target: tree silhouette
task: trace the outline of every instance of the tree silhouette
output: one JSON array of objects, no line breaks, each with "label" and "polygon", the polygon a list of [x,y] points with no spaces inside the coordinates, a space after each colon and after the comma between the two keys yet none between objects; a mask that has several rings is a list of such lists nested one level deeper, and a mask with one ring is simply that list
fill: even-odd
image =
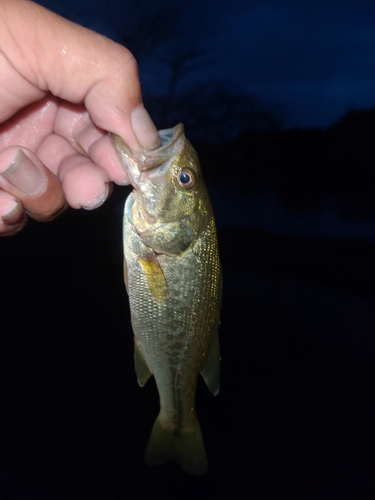
[{"label": "tree silhouette", "polygon": [[[242,130],[257,128],[276,128],[278,124],[273,111],[265,109],[256,97],[248,95],[215,78],[213,70],[216,56],[213,52],[209,52],[199,41],[205,33],[209,32],[212,19],[201,11],[197,13],[188,3],[181,0],[159,0],[155,2],[148,0],[97,0],[88,6],[87,1],[79,0],[66,0],[62,2],[53,2],[53,0],[40,0],[40,3],[57,11],[61,14],[113,38],[129,48],[142,67],[144,61],[156,63],[155,67],[164,69],[165,77],[161,88],[154,89],[152,85],[148,86],[145,93],[145,104],[159,128],[167,128],[181,121],[185,124],[190,138],[213,142],[233,140]],[[211,0],[213,9],[221,7]],[[236,9],[246,8],[246,1]]]},{"label": "tree silhouette", "polygon": [[[132,25],[123,30],[124,36],[124,43],[134,54],[139,61],[147,57],[153,60],[166,71],[162,92],[158,89],[153,92],[149,90],[145,100],[146,106],[158,128],[168,128],[180,122],[185,124],[189,137],[210,142],[227,141],[234,139],[242,130],[258,128],[272,129],[280,125],[272,111],[265,108],[256,97],[248,95],[213,77],[211,70],[215,61],[214,54],[196,45],[196,39],[209,28],[210,19],[205,16],[194,17],[186,2],[162,0],[156,4],[150,4],[149,0],[138,0],[131,11]],[[189,37],[181,29],[182,24],[189,28]],[[192,17],[190,22],[186,22],[188,16]]]},{"label": "tree silhouette", "polygon": [[133,53],[137,60],[154,54],[163,42],[172,40],[178,37],[178,26],[179,18],[183,13],[184,3],[179,0],[175,0],[171,2],[167,0],[158,0],[158,2],[150,2],[150,0],[136,0],[130,6],[128,20],[123,20],[122,31],[122,43]]},{"label": "tree silhouette", "polygon": [[203,83],[194,86],[188,91],[182,94],[173,94],[173,86],[169,94],[152,98],[148,104],[148,108],[158,126],[171,126],[181,121],[185,124],[189,137],[205,142],[228,142],[236,138],[243,130],[262,129],[272,129],[279,128],[279,122],[257,99],[249,95],[237,93],[227,87],[220,81]]}]

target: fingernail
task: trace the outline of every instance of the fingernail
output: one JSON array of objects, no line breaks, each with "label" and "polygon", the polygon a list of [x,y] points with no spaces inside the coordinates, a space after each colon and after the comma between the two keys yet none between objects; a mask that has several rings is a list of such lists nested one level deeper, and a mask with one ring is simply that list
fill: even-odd
[{"label": "fingernail", "polygon": [[93,199],[88,201],[86,205],[81,205],[83,209],[88,210],[93,210],[101,206],[106,200],[109,194],[109,188],[108,184],[105,184],[105,189],[104,193],[103,193],[97,197],[93,198]]},{"label": "fingernail", "polygon": [[156,128],[150,116],[144,106],[140,105],[132,111],[131,118],[131,122],[133,130],[141,146],[151,150],[157,148],[160,144],[160,139]]},{"label": "fingernail", "polygon": [[16,223],[23,215],[23,208],[21,204],[16,198],[11,198],[7,204],[7,209],[8,209],[7,213],[2,216],[2,219],[5,225],[12,225]]},{"label": "fingernail", "polygon": [[13,161],[5,171],[1,172],[1,176],[5,178],[7,181],[24,194],[29,195],[37,194],[42,191],[45,186],[46,182],[43,174],[35,164],[24,154],[22,150],[19,150]]}]

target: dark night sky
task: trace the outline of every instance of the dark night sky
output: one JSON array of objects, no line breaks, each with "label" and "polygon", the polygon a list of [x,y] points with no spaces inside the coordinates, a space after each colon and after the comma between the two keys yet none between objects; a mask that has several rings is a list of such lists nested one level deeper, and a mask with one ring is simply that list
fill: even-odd
[{"label": "dark night sky", "polygon": [[204,64],[187,69],[178,86],[178,92],[202,82],[226,82],[233,91],[249,93],[274,112],[286,127],[326,127],[350,110],[372,107],[375,103],[375,6],[372,0],[349,1],[345,0],[317,1],[285,0],[237,0],[222,2],[193,0],[172,3],[182,8],[168,21],[157,20],[158,29],[167,37],[162,43],[155,43],[147,56],[138,52],[137,47],[143,44],[138,31],[133,32],[141,13],[150,12],[170,6],[170,2],[135,1],[89,2],[82,0],[75,1],[43,0],[42,4],[119,41],[128,35],[132,38],[141,71],[141,78],[146,98],[163,93],[168,86],[170,75],[164,54],[176,47],[193,48],[201,52]]}]

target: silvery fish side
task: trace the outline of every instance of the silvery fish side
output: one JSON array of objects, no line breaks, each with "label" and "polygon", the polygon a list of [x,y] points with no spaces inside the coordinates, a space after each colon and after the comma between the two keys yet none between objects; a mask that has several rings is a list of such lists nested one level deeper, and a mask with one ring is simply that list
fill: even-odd
[{"label": "silvery fish side", "polygon": [[199,424],[195,410],[195,396],[198,373],[200,372],[214,396],[219,392],[220,358],[218,336],[219,313],[221,298],[221,273],[214,216],[207,190],[204,184],[197,154],[184,134],[183,125],[159,132],[162,144],[158,149],[136,157],[116,135],[111,137],[135,189],[126,200],[123,224],[125,282],[129,297],[135,344],[135,367],[139,385],[143,386],[151,375],[155,377],[160,399],[160,412],[153,427],[145,456],[145,462],[150,465],[162,464],[173,458],[188,474],[203,475],[207,469],[207,460]]}]

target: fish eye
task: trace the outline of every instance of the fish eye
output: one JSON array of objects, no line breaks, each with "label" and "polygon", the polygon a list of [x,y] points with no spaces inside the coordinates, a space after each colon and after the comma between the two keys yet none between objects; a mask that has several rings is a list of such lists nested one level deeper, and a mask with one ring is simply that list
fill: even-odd
[{"label": "fish eye", "polygon": [[177,177],[177,180],[180,186],[184,189],[191,189],[196,183],[196,176],[193,170],[186,168],[179,170]]}]

